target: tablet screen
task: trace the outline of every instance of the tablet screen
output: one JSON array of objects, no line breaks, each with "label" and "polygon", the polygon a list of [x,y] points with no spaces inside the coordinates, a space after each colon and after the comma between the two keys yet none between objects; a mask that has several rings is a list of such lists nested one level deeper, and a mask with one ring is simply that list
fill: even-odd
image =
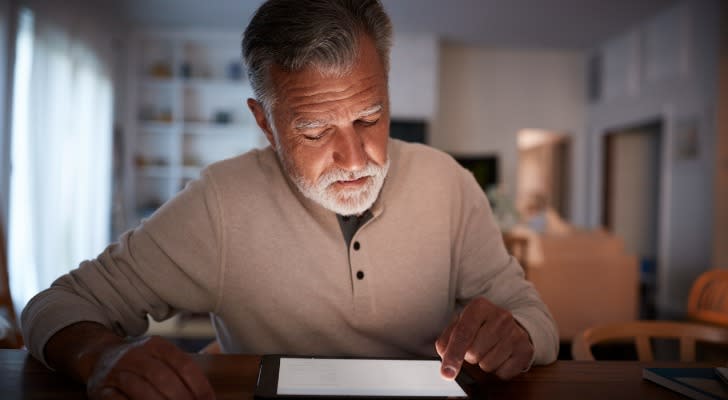
[{"label": "tablet screen", "polygon": [[368,359],[328,359],[288,358],[282,357],[280,360],[277,395],[348,396],[397,396],[420,397],[466,397],[467,395],[456,382],[443,379],[440,374],[440,360],[390,360]]}]

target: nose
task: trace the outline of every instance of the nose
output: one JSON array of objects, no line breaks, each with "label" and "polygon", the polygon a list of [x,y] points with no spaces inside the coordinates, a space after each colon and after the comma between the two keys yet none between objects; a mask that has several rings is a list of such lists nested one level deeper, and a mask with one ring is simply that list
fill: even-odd
[{"label": "nose", "polygon": [[363,169],[366,165],[368,157],[365,148],[365,144],[360,134],[352,127],[340,130],[336,136],[336,142],[333,156],[335,164],[341,168],[348,171],[355,171]]}]

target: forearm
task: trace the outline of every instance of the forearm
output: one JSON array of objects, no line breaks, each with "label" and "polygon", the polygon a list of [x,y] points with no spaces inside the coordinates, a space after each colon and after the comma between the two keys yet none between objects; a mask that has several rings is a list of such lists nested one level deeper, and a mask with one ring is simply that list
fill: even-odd
[{"label": "forearm", "polygon": [[44,354],[48,364],[53,368],[68,375],[82,383],[86,383],[96,362],[103,351],[113,346],[125,343],[124,339],[114,334],[111,330],[96,322],[78,322],[59,331],[49,339],[44,349]]}]

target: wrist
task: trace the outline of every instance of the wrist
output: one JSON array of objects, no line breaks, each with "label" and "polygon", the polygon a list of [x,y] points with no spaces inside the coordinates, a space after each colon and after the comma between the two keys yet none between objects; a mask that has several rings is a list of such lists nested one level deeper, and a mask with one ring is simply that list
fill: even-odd
[{"label": "wrist", "polygon": [[107,349],[124,343],[123,339],[101,324],[93,322],[79,322],[62,329],[50,338],[45,347],[45,357],[47,362],[51,367],[69,375],[80,382],[86,383],[100,357]]},{"label": "wrist", "polygon": [[112,350],[126,343],[122,339],[112,334],[113,337],[107,337],[83,347],[74,357],[74,369],[79,380],[85,383],[87,383],[100,359],[110,352],[115,352]]}]

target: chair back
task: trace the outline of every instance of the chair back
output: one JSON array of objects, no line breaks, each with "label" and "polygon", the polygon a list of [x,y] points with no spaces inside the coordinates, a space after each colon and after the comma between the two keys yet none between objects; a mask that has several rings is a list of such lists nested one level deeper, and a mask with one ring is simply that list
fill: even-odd
[{"label": "chair back", "polygon": [[662,321],[631,321],[633,322],[617,323],[590,328],[576,336],[572,344],[572,355],[575,360],[594,360],[591,347],[597,344],[618,341],[630,340],[634,342],[636,347],[639,361],[654,361],[654,356],[651,339],[678,339],[680,346],[680,362],[695,362],[695,356],[696,342],[702,342],[720,344],[728,344],[728,329],[720,327],[684,322]]},{"label": "chair back", "polygon": [[712,269],[701,274],[692,285],[688,301],[688,316],[691,320],[728,327],[728,269]]}]

